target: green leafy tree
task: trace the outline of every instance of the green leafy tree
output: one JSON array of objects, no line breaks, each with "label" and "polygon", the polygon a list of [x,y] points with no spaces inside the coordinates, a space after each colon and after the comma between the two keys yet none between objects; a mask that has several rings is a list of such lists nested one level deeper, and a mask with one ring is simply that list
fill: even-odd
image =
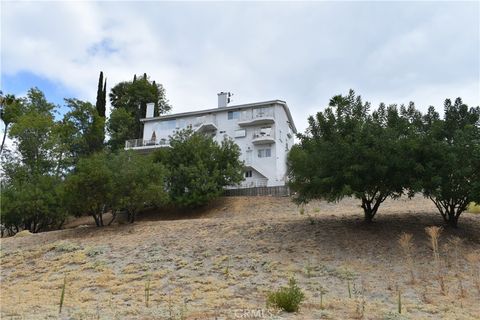
[{"label": "green leafy tree", "polygon": [[422,173],[419,180],[422,186],[424,195],[433,201],[445,221],[451,226],[456,227],[460,216],[467,208],[471,201],[480,202],[480,108],[470,108],[458,97],[454,103],[447,99],[444,105],[444,119],[440,119],[437,113],[432,109],[424,116],[423,133],[420,137],[422,145],[421,153],[422,157]]},{"label": "green leafy tree", "polygon": [[1,145],[0,150],[0,155],[3,151],[5,142],[7,135],[9,125],[15,122],[21,114],[22,111],[21,106],[21,102],[15,96],[10,94],[4,95],[2,91],[0,91],[0,117],[4,124],[4,131]]},{"label": "green leafy tree", "polygon": [[114,109],[122,108],[129,112],[131,116],[135,119],[134,126],[130,127],[129,136],[130,139],[137,138],[141,138],[143,135],[143,124],[139,121],[146,116],[146,104],[152,102],[155,104],[154,115],[157,116],[165,113],[172,109],[166,97],[165,90],[163,86],[149,80],[148,76],[145,73],[142,78],[138,79],[135,76],[133,81],[120,82],[111,89],[110,98],[111,104]]},{"label": "green leafy tree", "polygon": [[331,99],[329,107],[308,119],[309,125],[306,133],[298,135],[300,143],[292,148],[288,156],[288,173],[292,190],[297,193],[296,202],[307,202],[313,199],[325,199],[329,201],[337,201],[345,197],[350,196],[360,199],[366,222],[372,222],[382,202],[389,197],[398,197],[408,188],[412,186],[412,170],[414,166],[409,137],[414,127],[412,123],[419,120],[420,116],[412,103],[408,108],[402,107],[400,111],[395,105],[387,107],[383,104],[371,114],[369,103],[365,103],[351,90],[347,96],[336,96]]},{"label": "green leafy tree", "polygon": [[237,184],[243,180],[243,163],[239,160],[240,148],[231,140],[226,139],[220,145],[209,136],[199,133],[195,133],[191,130],[184,130],[175,134],[170,141],[170,148],[163,148],[155,154],[156,160],[164,164],[168,171],[167,187],[172,203],[182,207],[194,207],[203,205],[222,194],[224,187]]},{"label": "green leafy tree", "polygon": [[103,216],[112,205],[114,188],[112,170],[111,171],[108,155],[104,152],[100,152],[87,157],[81,158],[78,163],[75,172],[68,176],[65,182],[65,200],[68,205],[69,212],[77,216],[87,214],[93,217],[97,226],[104,226]]},{"label": "green leafy tree", "polygon": [[124,148],[126,140],[132,139],[132,129],[135,125],[135,118],[126,109],[122,108],[113,109],[108,120],[107,125],[107,131],[109,134],[110,138],[108,142],[109,147],[114,151],[119,150]]},{"label": "green leafy tree", "polygon": [[47,101],[44,95],[40,90],[34,88],[29,90],[25,99],[22,99],[21,104],[22,113],[12,125],[8,136],[13,140],[19,155],[20,162],[28,169],[31,174],[35,173],[44,174],[51,173],[56,166],[56,156],[55,152],[57,140],[55,134],[55,124],[53,112],[56,106]]},{"label": "green leafy tree", "polygon": [[149,206],[162,206],[168,202],[168,194],[165,189],[166,179],[166,171],[162,164],[153,162],[153,158],[130,151],[122,151],[112,157],[110,164],[113,177],[113,200],[112,209],[114,213],[122,211],[126,212],[129,222],[134,222],[138,212]]},{"label": "green leafy tree", "polygon": [[64,116],[62,124],[63,127],[60,131],[62,137],[62,141],[70,153],[73,163],[77,163],[79,158],[90,155],[103,149],[104,139],[104,118],[99,115],[96,109],[91,103],[82,101],[77,99],[65,99],[66,105],[70,110]]},{"label": "green leafy tree", "polygon": [[56,228],[62,225],[66,215],[62,207],[62,181],[56,170],[58,163],[58,147],[57,124],[54,120],[53,114],[55,106],[47,101],[44,95],[40,90],[34,88],[28,91],[26,98],[16,100],[19,112],[9,132],[9,137],[13,140],[16,147],[16,154],[3,155],[2,162],[2,223],[16,232],[22,229],[26,229],[35,232]]},{"label": "green leafy tree", "polygon": [[16,179],[9,182],[3,181],[1,193],[2,203],[1,217],[2,223],[11,234],[24,230],[28,230],[33,233],[61,228],[67,216],[67,214],[62,205],[63,201],[63,184],[59,177],[48,175],[36,174],[30,175],[26,175],[22,177],[17,176]]}]

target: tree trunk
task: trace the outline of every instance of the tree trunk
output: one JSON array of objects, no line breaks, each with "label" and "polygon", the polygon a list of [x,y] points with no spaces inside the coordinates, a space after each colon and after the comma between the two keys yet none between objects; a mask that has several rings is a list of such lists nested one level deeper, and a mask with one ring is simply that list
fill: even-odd
[{"label": "tree trunk", "polygon": [[135,211],[127,211],[128,216],[128,220],[130,223],[134,223],[135,219]]},{"label": "tree trunk", "polygon": [[371,202],[370,202],[366,200],[362,199],[362,207],[364,211],[364,216],[365,222],[370,223],[372,222],[374,217],[376,213],[376,210],[375,213],[371,205]]},{"label": "tree trunk", "polygon": [[0,155],[3,151],[4,145],[6,138],[8,126],[8,122],[6,125],[5,123],[5,126],[2,142],[0,149]]},{"label": "tree trunk", "polygon": [[389,196],[382,193],[375,192],[371,197],[367,194],[366,194],[362,196],[362,203],[361,207],[363,208],[364,212],[364,214],[365,222],[370,223],[372,222],[376,214],[381,203]]},{"label": "tree trunk", "polygon": [[100,227],[100,222],[98,217],[96,217],[98,216],[94,214],[90,215],[94,218],[96,226],[99,227]]},{"label": "tree trunk", "polygon": [[112,210],[111,215],[112,213],[112,217],[111,219],[107,225],[108,226],[110,226],[112,224],[116,217],[116,211],[114,210]]},{"label": "tree trunk", "polygon": [[443,218],[447,225],[453,228],[458,228],[458,220],[460,216],[466,209],[469,202],[468,198],[457,199],[439,200],[433,197],[429,197],[436,206]]}]

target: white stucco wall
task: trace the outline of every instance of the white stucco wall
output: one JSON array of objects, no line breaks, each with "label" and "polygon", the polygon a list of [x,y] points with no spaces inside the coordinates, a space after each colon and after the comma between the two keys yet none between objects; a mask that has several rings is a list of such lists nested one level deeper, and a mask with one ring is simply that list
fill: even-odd
[{"label": "white stucco wall", "polygon": [[[195,129],[199,123],[214,123],[218,129],[215,132],[215,140],[220,142],[226,137],[232,138],[239,146],[242,152],[241,160],[245,161],[248,170],[252,170],[252,176],[245,179],[243,186],[260,185],[275,186],[285,185],[287,146],[289,150],[293,144],[293,135],[288,123],[288,118],[283,106],[279,104],[269,104],[261,109],[252,107],[240,107],[236,109],[221,110],[220,108],[214,112],[197,116],[193,115],[181,115],[177,116],[173,115],[168,119],[157,119],[145,122],[144,127],[144,139],[149,141],[154,131],[157,140],[162,138],[167,139],[177,131],[183,129],[190,125]],[[239,123],[256,114],[256,112],[262,112],[262,115],[272,115],[274,120],[272,124],[239,125]],[[263,127],[271,127],[270,135],[274,138],[273,142],[258,144],[253,144],[254,133],[259,133]],[[270,157],[259,157],[259,149],[270,149]],[[238,111],[239,119],[228,119],[228,111]],[[245,130],[245,137],[236,137],[236,130]],[[262,133],[268,132],[268,129],[263,129]],[[292,137],[288,138],[287,133],[290,133]]]}]

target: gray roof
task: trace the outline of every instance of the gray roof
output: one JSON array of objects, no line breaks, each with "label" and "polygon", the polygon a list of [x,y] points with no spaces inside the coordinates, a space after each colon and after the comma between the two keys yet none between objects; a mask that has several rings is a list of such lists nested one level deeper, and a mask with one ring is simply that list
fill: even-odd
[{"label": "gray roof", "polygon": [[239,109],[251,108],[264,106],[269,105],[277,104],[282,106],[287,114],[288,120],[293,132],[296,133],[297,131],[292,117],[289,108],[285,101],[279,100],[271,100],[269,101],[259,102],[246,104],[223,107],[194,111],[179,113],[164,115],[156,117],[146,118],[139,119],[140,121],[145,122],[175,118],[191,116],[227,111],[231,111]]}]

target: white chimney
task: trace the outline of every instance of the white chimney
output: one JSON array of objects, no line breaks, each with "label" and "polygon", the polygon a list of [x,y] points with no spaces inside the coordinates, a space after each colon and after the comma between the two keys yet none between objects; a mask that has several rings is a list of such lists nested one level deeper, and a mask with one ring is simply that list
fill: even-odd
[{"label": "white chimney", "polygon": [[154,103],[147,103],[146,114],[146,118],[152,118],[154,115]]},{"label": "white chimney", "polygon": [[233,94],[229,92],[221,92],[217,94],[218,96],[218,108],[227,107],[228,103],[230,103],[231,99],[230,98]]}]

